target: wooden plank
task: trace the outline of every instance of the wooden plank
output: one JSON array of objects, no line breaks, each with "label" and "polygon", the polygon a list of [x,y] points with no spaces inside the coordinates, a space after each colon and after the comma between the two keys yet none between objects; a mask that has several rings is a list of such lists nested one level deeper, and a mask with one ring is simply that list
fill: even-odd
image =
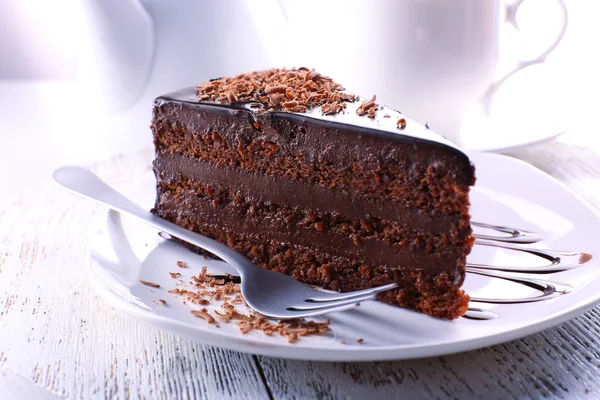
[{"label": "wooden plank", "polygon": [[553,329],[523,339],[481,350],[428,359],[373,363],[324,363],[288,360],[260,357],[260,362],[271,391],[275,398],[307,398],[330,399],[351,398],[396,399],[400,398],[413,399],[480,398],[489,399],[554,398],[600,398],[600,350],[598,346],[600,335],[600,310],[596,309],[582,316]]},{"label": "wooden plank", "polygon": [[[0,207],[0,366],[10,371],[8,377],[19,375],[48,390],[72,398],[146,398],[150,399],[175,398],[227,398],[264,399],[269,397],[255,360],[252,356],[201,345],[149,327],[114,309],[94,292],[86,273],[88,235],[103,209],[75,197],[49,183],[23,194],[4,207]],[[95,170],[118,187],[125,187],[149,169],[151,153],[138,156],[120,157],[98,166]]]}]

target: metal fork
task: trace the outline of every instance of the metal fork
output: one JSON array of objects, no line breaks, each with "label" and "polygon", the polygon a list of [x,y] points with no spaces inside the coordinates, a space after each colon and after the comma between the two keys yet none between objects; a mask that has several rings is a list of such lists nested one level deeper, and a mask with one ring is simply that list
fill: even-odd
[{"label": "metal fork", "polygon": [[231,265],[237,270],[241,278],[241,292],[249,307],[266,316],[278,319],[287,319],[314,316],[350,308],[361,302],[375,299],[378,293],[398,287],[395,283],[358,291],[343,293],[331,293],[316,290],[286,275],[264,269],[250,262],[247,258],[221,243],[176,225],[147,211],[109,186],[88,170],[78,167],[62,167],[55,171],[53,175],[55,181],[62,186],[79,195],[101,203],[118,212],[130,215],[144,223],[212,253]]}]

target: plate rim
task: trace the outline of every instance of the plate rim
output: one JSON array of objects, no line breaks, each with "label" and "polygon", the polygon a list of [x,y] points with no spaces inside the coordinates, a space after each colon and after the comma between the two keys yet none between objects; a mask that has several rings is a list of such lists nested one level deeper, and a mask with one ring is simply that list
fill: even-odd
[{"label": "plate rim", "polygon": [[557,132],[553,133],[541,138],[520,143],[516,143],[499,146],[481,147],[473,147],[465,146],[460,143],[456,144],[459,146],[467,153],[484,153],[504,155],[511,156],[505,153],[511,152],[519,150],[527,149],[533,146],[551,141],[569,132],[569,128]]}]

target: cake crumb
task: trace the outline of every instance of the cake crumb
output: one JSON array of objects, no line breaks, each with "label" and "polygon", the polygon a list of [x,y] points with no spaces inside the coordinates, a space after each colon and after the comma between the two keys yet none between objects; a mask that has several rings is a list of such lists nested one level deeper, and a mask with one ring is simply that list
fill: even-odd
[{"label": "cake crumb", "polygon": [[345,345],[348,343],[345,341],[341,341],[340,344]]},{"label": "cake crumb", "polygon": [[363,338],[359,338],[355,341],[358,343],[359,343],[359,344],[364,342],[364,339]]},{"label": "cake crumb", "polygon": [[182,274],[178,272],[169,272],[169,273],[172,278],[176,278],[181,276]]},{"label": "cake crumb", "polygon": [[176,263],[178,267],[182,268],[186,268],[187,267],[187,263],[183,261],[179,260]]},{"label": "cake crumb", "polygon": [[160,288],[160,285],[149,281],[140,280],[141,283],[147,286],[149,286],[155,288]]},{"label": "cake crumb", "polygon": [[163,299],[159,299],[159,302],[163,305],[167,305],[167,301]]},{"label": "cake crumb", "polygon": [[390,118],[391,117],[390,114],[386,114],[382,117],[385,118]]}]

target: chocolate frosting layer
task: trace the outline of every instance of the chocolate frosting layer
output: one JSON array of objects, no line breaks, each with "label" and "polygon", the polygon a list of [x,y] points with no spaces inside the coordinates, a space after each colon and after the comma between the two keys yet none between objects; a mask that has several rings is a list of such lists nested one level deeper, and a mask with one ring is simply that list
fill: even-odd
[{"label": "chocolate frosting layer", "polygon": [[440,215],[433,218],[420,210],[407,208],[401,204],[388,202],[379,203],[365,199],[351,192],[325,188],[317,185],[308,185],[283,176],[251,172],[241,169],[221,168],[212,163],[180,155],[159,155],[154,162],[154,169],[159,181],[169,183],[188,178],[210,184],[220,184],[235,191],[239,191],[243,196],[263,201],[309,209],[324,213],[336,212],[357,219],[363,219],[370,216],[380,218],[416,229],[441,234],[449,231],[460,219],[460,215]]},{"label": "chocolate frosting layer", "polygon": [[395,269],[404,266],[410,266],[412,270],[447,271],[449,265],[454,265],[459,270],[456,264],[462,250],[448,251],[441,253],[416,251],[409,245],[401,246],[397,244],[392,245],[373,237],[361,239],[357,246],[350,237],[335,236],[314,231],[290,226],[281,221],[260,219],[251,219],[232,213],[226,213],[215,208],[211,202],[200,199],[193,193],[187,192],[177,197],[173,196],[159,198],[160,208],[168,210],[175,210],[179,214],[191,213],[205,225],[210,226],[217,226],[239,234],[262,235],[268,232],[268,238],[278,242],[304,246],[317,249],[331,255],[357,260],[376,265],[389,266]]}]

